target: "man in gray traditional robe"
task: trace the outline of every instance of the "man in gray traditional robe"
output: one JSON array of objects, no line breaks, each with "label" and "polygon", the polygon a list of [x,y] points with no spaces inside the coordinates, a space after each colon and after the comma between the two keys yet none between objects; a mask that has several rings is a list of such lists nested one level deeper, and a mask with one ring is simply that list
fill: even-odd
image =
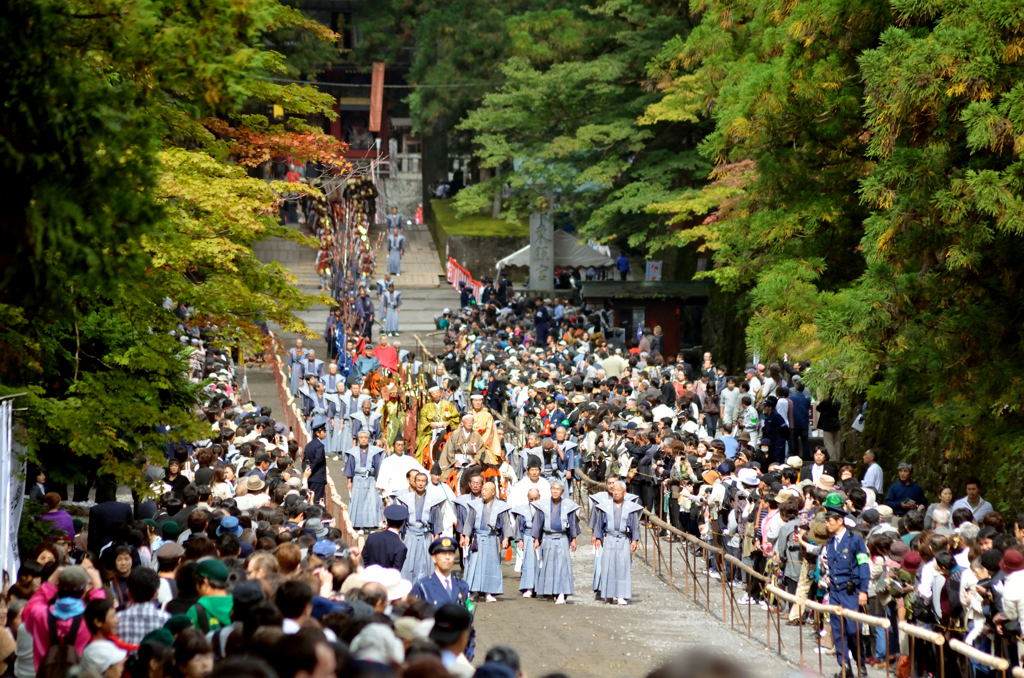
[{"label": "man in gray traditional robe", "polygon": [[524,598],[531,598],[535,587],[537,564],[537,554],[534,548],[534,541],[532,528],[535,514],[537,510],[532,504],[541,499],[540,491],[534,488],[528,491],[526,503],[521,504],[510,509],[510,513],[513,523],[513,530],[519,552],[519,563],[520,579],[519,588]]},{"label": "man in gray traditional robe", "polygon": [[397,502],[403,504],[409,510],[409,517],[403,533],[403,541],[407,548],[407,556],[401,572],[403,578],[414,582],[430,575],[433,571],[433,565],[429,552],[429,545],[441,534],[443,527],[442,515],[446,498],[441,492],[428,492],[428,477],[426,473],[417,472],[413,481],[414,490],[398,494],[395,498]]},{"label": "man in gray traditional robe", "polygon": [[388,256],[387,265],[387,273],[394,275],[401,275],[401,259],[404,254],[405,246],[405,237],[397,229],[393,229],[387,239]]},{"label": "man in gray traditional robe", "polygon": [[594,533],[595,545],[601,549],[600,570],[596,583],[599,598],[625,606],[631,596],[631,554],[637,550],[639,533],[639,517],[643,509],[638,502],[626,500],[626,486],[620,479],[611,484],[610,497],[595,504],[594,508],[599,514],[594,521]]},{"label": "man in gray traditional robe", "polygon": [[495,498],[495,489],[493,483],[485,483],[481,490],[481,498],[472,500],[469,504],[473,522],[465,527],[469,530],[460,537],[469,548],[469,554],[465,577],[471,592],[480,596],[487,602],[496,602],[495,596],[503,594],[503,580],[501,566],[504,552],[508,547],[511,533],[507,513],[510,507],[503,501]]},{"label": "man in gray traditional robe", "polygon": [[295,340],[295,346],[288,351],[288,365],[290,385],[290,389],[293,396],[298,394],[301,383],[302,383],[303,371],[301,367],[301,362],[306,358],[306,351],[303,347],[303,341],[300,337]]},{"label": "man in gray traditional robe", "polygon": [[576,551],[579,529],[578,512],[580,507],[570,499],[563,497],[565,489],[563,481],[557,479],[550,482],[550,498],[533,504],[537,508],[532,527],[534,546],[538,556],[537,577],[535,588],[537,595],[554,596],[556,604],[565,604],[566,596],[574,594],[571,553]]}]

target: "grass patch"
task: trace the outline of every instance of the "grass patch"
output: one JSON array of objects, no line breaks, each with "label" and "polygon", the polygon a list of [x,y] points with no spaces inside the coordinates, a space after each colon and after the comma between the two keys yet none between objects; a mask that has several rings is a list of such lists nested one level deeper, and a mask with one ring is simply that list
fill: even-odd
[{"label": "grass patch", "polygon": [[433,199],[431,203],[432,209],[438,225],[447,236],[500,237],[525,237],[529,235],[529,226],[524,223],[512,223],[487,216],[475,214],[460,218],[456,214],[451,200]]}]

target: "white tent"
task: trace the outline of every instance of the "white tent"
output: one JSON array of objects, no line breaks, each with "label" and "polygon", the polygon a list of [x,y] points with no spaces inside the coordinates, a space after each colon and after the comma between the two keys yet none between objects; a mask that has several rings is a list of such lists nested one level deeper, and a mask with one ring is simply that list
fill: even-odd
[{"label": "white tent", "polygon": [[[555,267],[598,267],[611,266],[615,264],[615,259],[605,255],[593,248],[577,240],[570,234],[561,230],[554,230],[554,259],[553,263]],[[530,246],[528,245],[519,250],[499,260],[495,265],[498,270],[508,266],[521,266],[528,267],[530,259]]]}]

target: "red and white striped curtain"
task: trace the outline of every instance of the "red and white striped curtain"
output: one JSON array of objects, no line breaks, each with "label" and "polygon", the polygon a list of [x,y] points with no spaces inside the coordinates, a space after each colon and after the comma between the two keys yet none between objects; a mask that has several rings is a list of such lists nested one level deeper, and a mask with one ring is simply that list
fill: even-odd
[{"label": "red and white striped curtain", "polygon": [[483,287],[483,283],[474,279],[468,270],[463,267],[453,258],[449,257],[447,261],[447,281],[457,290],[459,290],[459,283],[464,282],[472,291],[474,297],[479,304]]}]

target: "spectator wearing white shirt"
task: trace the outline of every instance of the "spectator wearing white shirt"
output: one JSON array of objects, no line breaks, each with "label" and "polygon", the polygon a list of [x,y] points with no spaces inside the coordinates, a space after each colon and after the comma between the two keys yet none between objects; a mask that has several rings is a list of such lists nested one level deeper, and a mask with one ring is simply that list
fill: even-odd
[{"label": "spectator wearing white shirt", "polygon": [[993,511],[992,505],[981,497],[980,482],[977,478],[971,478],[965,484],[966,495],[953,503],[952,508],[954,512],[960,508],[965,508],[970,510],[974,517],[974,522],[979,522],[989,513]]},{"label": "spectator wearing white shirt", "polygon": [[875,453],[871,449],[864,451],[863,460],[866,469],[861,484],[865,488],[869,487],[875,490],[876,495],[881,495],[883,487],[883,471],[880,465],[876,461]]}]

